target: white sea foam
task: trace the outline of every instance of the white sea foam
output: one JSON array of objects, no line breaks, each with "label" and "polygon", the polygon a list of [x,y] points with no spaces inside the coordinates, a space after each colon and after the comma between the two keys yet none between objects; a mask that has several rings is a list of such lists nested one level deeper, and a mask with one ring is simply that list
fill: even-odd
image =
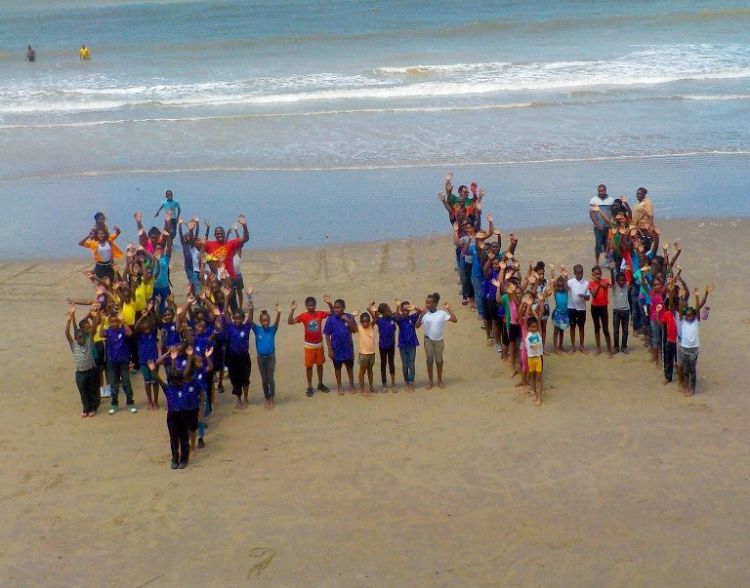
[{"label": "white sea foam", "polygon": [[[586,90],[604,91],[663,85],[679,81],[737,80],[750,78],[750,47],[738,45],[672,45],[646,48],[611,59],[520,63],[491,62],[424,65],[389,65],[375,68],[369,73],[347,75],[325,72],[293,76],[268,77],[240,80],[218,80],[193,83],[164,83],[124,85],[121,79],[108,79],[102,75],[92,76],[90,80],[75,80],[66,86],[54,85],[0,85],[0,115],[38,114],[110,110],[141,106],[196,109],[231,106],[269,108],[312,102],[343,102],[342,107],[330,111],[348,112],[352,102],[379,102],[404,100],[416,107],[434,106],[434,99],[488,95],[509,97],[518,92],[575,94],[576,99],[584,100]],[[694,100],[720,99],[715,96],[702,98],[696,92]]]}]

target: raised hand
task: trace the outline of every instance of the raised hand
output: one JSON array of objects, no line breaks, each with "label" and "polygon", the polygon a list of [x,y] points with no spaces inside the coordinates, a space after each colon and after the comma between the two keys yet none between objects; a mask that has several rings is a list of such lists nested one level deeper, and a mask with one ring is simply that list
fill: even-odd
[{"label": "raised hand", "polygon": [[491,282],[491,284],[497,288],[500,287],[500,283],[499,280],[495,279],[494,278]]},{"label": "raised hand", "polygon": [[675,240],[674,243],[675,250],[678,252],[681,251],[681,247],[680,242],[679,240]]},{"label": "raised hand", "polygon": [[324,302],[324,303],[329,304],[332,302],[332,299],[330,295],[328,294],[324,294],[322,298]]},{"label": "raised hand", "polygon": [[662,248],[665,252],[668,251],[669,247],[669,243],[667,242],[665,242],[662,246]]},{"label": "raised hand", "polygon": [[444,192],[439,192],[437,196],[438,198],[441,202],[445,202],[447,201],[447,197]]},{"label": "raised hand", "polygon": [[274,306],[274,309],[276,313],[280,313],[281,311],[281,307],[279,303],[277,301]]},{"label": "raised hand", "polygon": [[450,311],[450,307],[449,303],[445,302],[443,306],[446,311]]},{"label": "raised hand", "polygon": [[134,213],[134,218],[137,224],[142,222],[142,213],[139,211],[138,211]]},{"label": "raised hand", "polygon": [[245,226],[247,222],[246,217],[242,214],[240,214],[237,219],[238,223],[244,226]]},{"label": "raised hand", "polygon": [[254,291],[254,289],[253,287],[249,287],[246,289],[246,293],[249,299],[250,298],[251,298]]},{"label": "raised hand", "polygon": [[292,300],[290,307],[293,311],[297,309],[298,305],[296,301],[297,300]]},{"label": "raised hand", "polygon": [[452,225],[454,231],[457,232],[458,232],[459,228],[459,224],[458,222],[454,222]]},{"label": "raised hand", "polygon": [[489,213],[487,216],[488,223],[493,223],[494,221],[494,217],[492,213]]},{"label": "raised hand", "polygon": [[705,289],[706,294],[709,294],[714,291],[715,287],[716,286],[712,283],[711,283],[707,285]]}]

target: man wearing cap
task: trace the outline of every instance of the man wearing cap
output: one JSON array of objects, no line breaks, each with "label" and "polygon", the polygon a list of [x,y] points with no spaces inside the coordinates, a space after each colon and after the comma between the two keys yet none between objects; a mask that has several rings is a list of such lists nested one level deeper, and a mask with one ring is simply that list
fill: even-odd
[{"label": "man wearing cap", "polygon": [[597,188],[597,195],[592,198],[590,202],[589,213],[593,226],[595,238],[595,261],[596,265],[600,265],[600,254],[606,252],[607,248],[609,232],[611,223],[612,207],[614,203],[614,199],[607,194],[607,189],[604,184],[600,184]]}]

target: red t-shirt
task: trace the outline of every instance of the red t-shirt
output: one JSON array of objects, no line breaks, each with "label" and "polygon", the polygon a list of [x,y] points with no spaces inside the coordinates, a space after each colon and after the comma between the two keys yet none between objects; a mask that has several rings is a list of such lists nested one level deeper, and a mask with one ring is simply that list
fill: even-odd
[{"label": "red t-shirt", "polygon": [[589,289],[592,294],[591,306],[608,306],[609,295],[608,290],[611,285],[609,280],[605,278],[602,278],[599,283],[593,282],[589,282]]},{"label": "red t-shirt", "polygon": [[323,320],[328,317],[328,313],[323,311],[315,311],[311,313],[307,312],[302,313],[295,318],[295,323],[303,323],[304,327],[304,340],[306,345],[317,347],[322,345],[323,325]]},{"label": "red t-shirt", "polygon": [[676,321],[672,312],[668,310],[666,310],[661,313],[660,320],[663,323],[665,327],[667,342],[672,343],[677,343],[677,326]]},{"label": "red t-shirt", "polygon": [[222,244],[216,241],[205,241],[205,252],[218,262],[223,263],[229,276],[233,278],[237,276],[233,266],[233,258],[236,252],[241,248],[243,244],[242,239],[225,240]]}]

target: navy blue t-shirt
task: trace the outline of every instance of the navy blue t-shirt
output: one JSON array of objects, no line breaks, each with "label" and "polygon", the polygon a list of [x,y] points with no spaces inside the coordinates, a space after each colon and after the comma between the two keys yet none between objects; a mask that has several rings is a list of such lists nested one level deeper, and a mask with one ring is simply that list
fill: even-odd
[{"label": "navy blue t-shirt", "polygon": [[396,319],[392,316],[388,317],[379,317],[376,321],[379,333],[379,349],[391,349],[395,347]]}]

